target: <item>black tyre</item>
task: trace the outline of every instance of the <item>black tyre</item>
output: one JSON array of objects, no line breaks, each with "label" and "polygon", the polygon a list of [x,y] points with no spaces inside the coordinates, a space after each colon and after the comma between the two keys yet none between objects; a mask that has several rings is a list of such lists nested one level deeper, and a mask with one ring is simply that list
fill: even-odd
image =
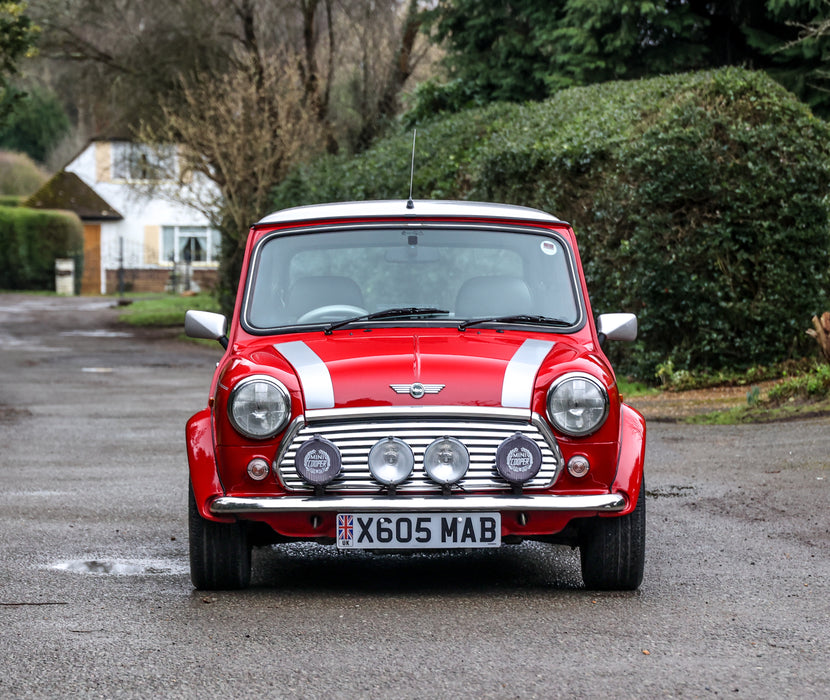
[{"label": "black tyre", "polygon": [[593,590],[636,590],[642,582],[645,557],[645,487],[642,483],[636,509],[626,516],[604,518],[598,517],[585,520],[582,526],[580,546],[582,576],[586,587]]},{"label": "black tyre", "polygon": [[191,485],[189,496],[189,544],[191,579],[194,586],[200,590],[233,590],[246,588],[250,584],[251,572],[251,545],[249,541],[247,528],[244,523],[218,523],[206,520],[198,513]]}]

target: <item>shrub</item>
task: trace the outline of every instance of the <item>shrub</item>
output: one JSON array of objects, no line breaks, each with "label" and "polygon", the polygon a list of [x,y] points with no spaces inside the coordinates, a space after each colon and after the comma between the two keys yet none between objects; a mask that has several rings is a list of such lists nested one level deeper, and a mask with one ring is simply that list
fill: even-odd
[{"label": "shrub", "polygon": [[47,179],[47,175],[26,154],[4,151],[0,151],[0,195],[21,196],[29,195],[36,191]]},{"label": "shrub", "polygon": [[24,92],[16,87],[8,90],[0,106],[0,111],[4,107],[10,112],[4,123],[0,128],[0,148],[25,153],[38,162],[45,162],[48,155],[69,131],[70,122],[57,96],[52,91],[35,85]]},{"label": "shrub", "polygon": [[830,397],[830,365],[816,365],[811,372],[796,377],[777,384],[770,389],[767,402],[774,405],[780,405],[786,401],[798,399],[810,401],[822,400]]},{"label": "shrub", "polygon": [[83,245],[82,225],[77,216],[69,212],[37,210],[20,207],[0,207],[0,288],[11,290],[55,290],[55,259],[73,257],[76,261],[76,278],[80,280]]},{"label": "shrub", "polygon": [[[523,105],[498,105],[444,117],[418,128],[415,196],[478,199],[540,207],[570,221],[576,228],[595,311],[631,310],[640,317],[640,338],[632,349],[612,348],[621,369],[643,378],[653,378],[658,366],[670,364],[676,372],[777,363],[804,347],[803,323],[812,316],[816,299],[824,298],[830,264],[830,127],[767,76],[735,68],[630,82],[616,82],[566,90],[546,102]],[[297,171],[276,191],[277,206],[349,199],[402,198],[408,191],[410,133],[383,140],[357,159],[330,158]]]}]

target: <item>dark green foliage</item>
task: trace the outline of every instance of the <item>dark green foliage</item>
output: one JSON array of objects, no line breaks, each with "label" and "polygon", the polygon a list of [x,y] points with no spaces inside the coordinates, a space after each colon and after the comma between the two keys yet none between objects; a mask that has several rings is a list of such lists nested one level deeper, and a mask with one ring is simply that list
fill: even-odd
[{"label": "dark green foliage", "polygon": [[550,37],[562,19],[567,0],[440,0],[430,14],[436,39],[446,43],[449,49],[446,61],[451,77],[459,79],[472,94],[485,96],[487,101],[540,99],[547,94],[546,80],[551,71],[551,58],[554,52]]},{"label": "dark green foliage", "polygon": [[467,109],[486,106],[488,101],[482,93],[476,91],[476,86],[460,78],[445,82],[440,82],[433,78],[416,85],[411,102],[412,106],[402,117],[403,123],[409,128],[424,122],[440,114],[457,112]]},{"label": "dark green foliage", "polygon": [[[637,306],[644,334],[643,359],[650,368],[667,356],[678,368],[738,366],[784,360],[798,341],[828,279],[830,240],[828,233],[828,126],[810,116],[805,108],[756,78],[734,80],[731,74],[717,74],[712,82],[698,87],[665,111],[662,125],[646,129],[636,147],[623,150],[633,171],[627,216],[635,222],[629,238],[614,236],[621,246],[626,245],[640,286],[632,301]],[[610,271],[615,260],[596,261]]]},{"label": "dark green foliage", "polygon": [[[8,76],[18,74],[17,64],[34,45],[39,32],[30,19],[24,12],[26,5],[22,2],[10,1],[0,3],[0,98],[5,96],[7,81]],[[0,99],[0,126],[2,124],[10,107]]]},{"label": "dark green foliage", "polygon": [[421,115],[493,100],[540,100],[564,88],[619,79],[635,79],[684,71],[731,66],[745,66],[766,71],[821,114],[830,114],[830,36],[817,36],[796,44],[803,27],[830,17],[830,7],[825,0],[730,0],[715,3],[708,0],[644,0],[637,2],[605,0],[440,0],[431,13],[434,40],[442,41],[447,51],[445,63],[453,83],[417,94],[413,113]]},{"label": "dark green foliage", "polygon": [[[765,21],[747,22],[743,31],[748,49],[763,58],[752,62],[753,67],[763,67],[770,75],[805,102],[820,116],[830,117],[830,29],[827,23],[830,18],[830,4],[825,0],[765,0],[766,11],[749,5],[755,13],[763,15]],[[805,31],[811,26],[816,29],[823,27],[817,31]]]},{"label": "dark green foliage", "polygon": [[70,127],[69,120],[56,96],[52,92],[42,88],[34,88],[25,93],[10,87],[0,104],[0,112],[9,111],[5,124],[0,124],[0,149],[25,153],[38,162],[44,163],[49,153],[68,132]]},{"label": "dark green foliage", "polygon": [[82,224],[73,213],[30,209],[21,207],[0,207],[0,289],[15,290],[55,290],[55,259],[60,258],[74,258],[76,262],[76,278],[80,279],[83,245]]},{"label": "dark green foliage", "polygon": [[[565,0],[561,19],[553,24],[547,33],[550,44],[551,65],[545,83],[552,89],[625,78],[637,78],[713,66],[727,65],[733,60],[723,60],[714,53],[728,42],[730,37],[719,37],[717,42],[712,40],[712,15],[720,10],[711,3],[697,3],[686,0],[649,0],[633,3],[622,3],[617,0]],[[738,63],[742,58],[733,56]]]},{"label": "dark green foliage", "polygon": [[[419,126],[415,186],[416,198],[473,199],[530,205],[550,211],[575,224],[595,313],[627,310],[638,314],[641,337],[632,349],[613,348],[623,369],[652,379],[658,365],[670,363],[675,370],[751,366],[784,360],[799,348],[817,304],[827,297],[830,262],[830,127],[764,74],[734,68],[632,82],[619,82],[570,89],[543,103],[495,106],[454,115]],[[294,172],[275,194],[277,207],[347,199],[405,198],[408,192],[410,133],[383,140],[357,159],[329,158]]]}]

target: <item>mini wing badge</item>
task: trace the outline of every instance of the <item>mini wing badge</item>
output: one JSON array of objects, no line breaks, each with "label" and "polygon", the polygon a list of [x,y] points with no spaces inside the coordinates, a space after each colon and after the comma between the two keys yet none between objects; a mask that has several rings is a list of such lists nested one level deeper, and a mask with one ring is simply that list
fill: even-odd
[{"label": "mini wing badge", "polygon": [[415,383],[411,384],[393,384],[389,386],[398,394],[408,394],[415,399],[421,399],[427,394],[437,394],[446,386],[442,384],[430,384]]}]

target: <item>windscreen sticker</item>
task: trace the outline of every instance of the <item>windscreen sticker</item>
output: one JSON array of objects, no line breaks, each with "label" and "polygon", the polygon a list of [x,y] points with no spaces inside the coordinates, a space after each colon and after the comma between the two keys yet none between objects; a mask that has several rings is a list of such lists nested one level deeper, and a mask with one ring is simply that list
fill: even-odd
[{"label": "windscreen sticker", "polygon": [[551,256],[555,255],[557,252],[557,245],[552,241],[546,240],[541,242],[541,249],[544,254]]}]

